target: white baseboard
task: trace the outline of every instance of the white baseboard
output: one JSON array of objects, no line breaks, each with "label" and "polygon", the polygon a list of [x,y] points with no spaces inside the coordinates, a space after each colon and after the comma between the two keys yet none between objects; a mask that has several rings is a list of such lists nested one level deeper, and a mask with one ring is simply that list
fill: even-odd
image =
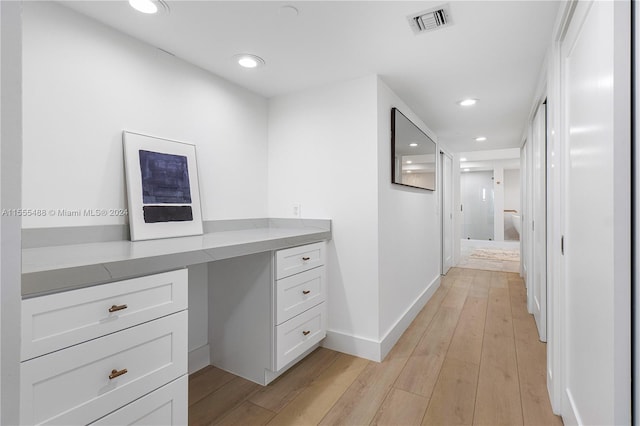
[{"label": "white baseboard", "polygon": [[188,370],[189,374],[191,374],[209,365],[210,365],[210,348],[209,343],[200,347],[190,351],[188,354]]},{"label": "white baseboard", "polygon": [[323,347],[367,359],[378,362],[382,361],[390,351],[408,327],[435,292],[440,284],[440,276],[437,276],[417,298],[394,325],[390,329],[380,342],[372,339],[350,335],[342,332],[331,330],[327,330],[327,336],[322,344]]},{"label": "white baseboard", "polygon": [[571,392],[568,388],[565,389],[566,397],[565,409],[562,414],[562,418],[564,425],[583,425],[583,424]]},{"label": "white baseboard", "polygon": [[383,338],[381,342],[381,347],[380,351],[381,355],[381,359],[384,359],[406,330],[433,295],[440,285],[441,277],[439,274],[416,299],[412,304],[398,320],[389,330]]},{"label": "white baseboard", "polygon": [[336,331],[328,330],[327,335],[322,344],[323,347],[355,356],[378,362],[381,362],[380,343],[374,340],[357,336],[350,335]]}]

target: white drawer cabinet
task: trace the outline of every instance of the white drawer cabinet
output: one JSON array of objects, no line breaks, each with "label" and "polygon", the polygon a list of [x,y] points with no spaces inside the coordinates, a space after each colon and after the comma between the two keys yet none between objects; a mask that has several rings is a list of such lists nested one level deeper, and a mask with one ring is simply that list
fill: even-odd
[{"label": "white drawer cabinet", "polygon": [[152,425],[156,426],[171,425],[184,425],[188,415],[188,376],[183,376],[178,379],[145,396],[106,416],[91,424],[93,426]]},{"label": "white drawer cabinet", "polygon": [[319,242],[269,253],[259,253],[242,257],[213,262],[209,266],[209,304],[210,308],[209,325],[210,358],[212,365],[264,385],[272,381],[317,346],[326,335],[327,323],[326,305],[327,291],[325,255],[325,242]]},{"label": "white drawer cabinet", "polygon": [[316,345],[326,336],[327,323],[326,312],[325,242],[311,244],[277,251],[275,257],[275,293],[274,370],[280,371]]},{"label": "white drawer cabinet", "polygon": [[326,336],[326,314],[325,303],[319,305],[309,309],[297,316],[276,327],[276,371],[281,369],[311,348]]},{"label": "white drawer cabinet", "polygon": [[280,279],[292,275],[320,266],[325,264],[325,250],[326,244],[323,242],[280,250],[276,252],[276,279]]},{"label": "white drawer cabinet", "polygon": [[24,300],[22,304],[22,345],[21,350],[22,360],[28,359],[158,318],[187,308],[187,269],[175,271],[116,282]]},{"label": "white drawer cabinet", "polygon": [[[22,326],[30,326],[31,330],[23,330],[23,335],[42,336],[47,345],[27,344],[22,353],[41,355],[22,361],[21,366],[21,400],[20,412],[22,424],[88,424],[118,410],[141,397],[154,395],[164,385],[187,375],[187,270],[171,272],[25,300],[31,322]],[[183,398],[171,397],[171,410],[176,415],[183,413],[179,423],[186,423],[186,392]],[[54,324],[43,325],[38,317],[38,310]],[[116,316],[104,315],[111,305],[117,308],[110,313],[121,312]],[[116,417],[123,420],[128,411],[124,410]],[[166,415],[166,409],[150,416]],[[133,417],[123,423],[128,424],[140,417]],[[51,348],[64,348],[51,352]]]},{"label": "white drawer cabinet", "polygon": [[324,301],[326,297],[326,287],[325,266],[318,267],[277,281],[276,288],[276,324],[277,326],[312,307]]}]

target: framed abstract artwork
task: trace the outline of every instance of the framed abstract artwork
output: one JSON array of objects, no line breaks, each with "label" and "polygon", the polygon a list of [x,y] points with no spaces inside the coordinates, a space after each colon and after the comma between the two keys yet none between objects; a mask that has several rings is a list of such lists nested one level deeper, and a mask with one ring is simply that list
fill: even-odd
[{"label": "framed abstract artwork", "polygon": [[203,233],[202,219],[195,145],[124,131],[123,136],[124,156],[127,190],[130,233],[132,241],[199,235]]}]

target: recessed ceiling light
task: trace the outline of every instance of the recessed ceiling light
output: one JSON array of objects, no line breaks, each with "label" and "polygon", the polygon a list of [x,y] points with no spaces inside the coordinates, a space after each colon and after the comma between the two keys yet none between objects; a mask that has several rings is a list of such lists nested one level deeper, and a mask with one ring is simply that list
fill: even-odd
[{"label": "recessed ceiling light", "polygon": [[412,161],[411,160],[407,160],[406,163],[407,164],[412,164]]},{"label": "recessed ceiling light", "polygon": [[470,98],[459,101],[458,104],[461,106],[471,106],[477,103],[479,101],[476,99]]},{"label": "recessed ceiling light", "polygon": [[416,143],[410,143],[409,146],[411,147],[415,147],[419,145]]},{"label": "recessed ceiling light", "polygon": [[461,163],[462,162],[467,161],[467,159],[465,158],[460,158]]},{"label": "recessed ceiling light", "polygon": [[160,11],[166,12],[169,10],[168,6],[164,1],[160,0],[129,0],[129,5],[141,13],[150,14],[154,14]]},{"label": "recessed ceiling light", "polygon": [[407,170],[406,173],[411,173],[411,170]]},{"label": "recessed ceiling light", "polygon": [[486,137],[482,136],[478,137],[477,138],[476,136],[475,141],[479,142],[486,141],[487,139]]},{"label": "recessed ceiling light", "polygon": [[236,59],[239,65],[245,68],[256,68],[265,65],[265,61],[258,56],[250,54],[241,54],[235,56]]},{"label": "recessed ceiling light", "polygon": [[466,168],[462,171],[467,172],[471,171],[470,170],[469,168]]}]

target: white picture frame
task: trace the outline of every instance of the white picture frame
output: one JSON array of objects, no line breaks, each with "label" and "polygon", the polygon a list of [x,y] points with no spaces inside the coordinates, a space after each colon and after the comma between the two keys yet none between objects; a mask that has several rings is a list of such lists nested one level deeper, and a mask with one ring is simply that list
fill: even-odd
[{"label": "white picture frame", "polygon": [[195,145],[187,143],[154,137],[123,130],[124,161],[126,180],[130,233],[132,241],[199,235],[203,233],[202,218]]}]

